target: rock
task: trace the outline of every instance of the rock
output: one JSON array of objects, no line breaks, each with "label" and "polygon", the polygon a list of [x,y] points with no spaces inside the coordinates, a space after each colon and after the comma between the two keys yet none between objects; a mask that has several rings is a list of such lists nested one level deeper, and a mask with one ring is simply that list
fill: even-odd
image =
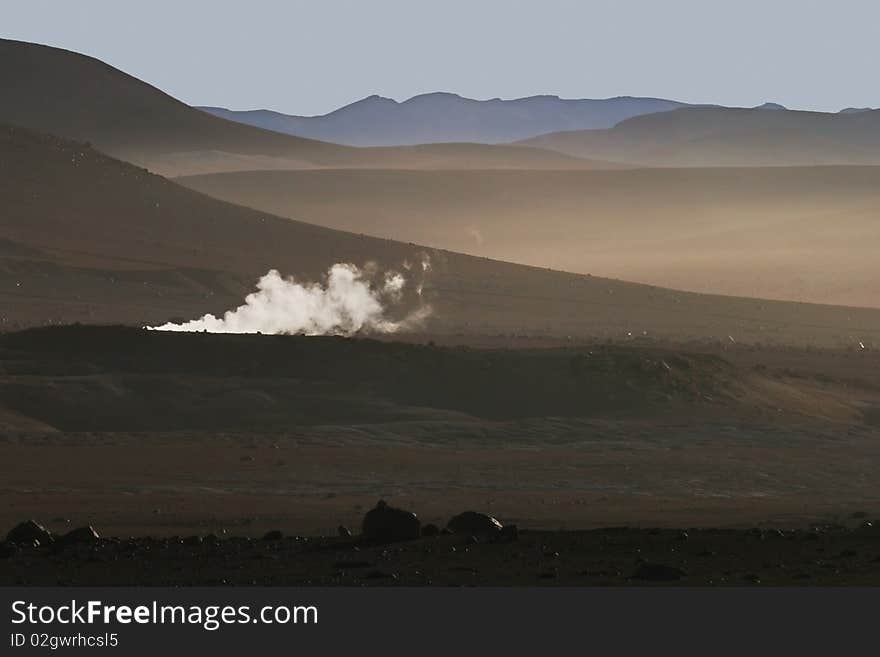
[{"label": "rock", "polygon": [[279,530],[272,530],[263,535],[262,540],[267,541],[279,541],[283,539],[283,532]]},{"label": "rock", "polygon": [[404,510],[388,506],[385,501],[380,500],[375,507],[366,513],[363,520],[362,533],[365,539],[386,542],[409,540],[419,538],[421,534],[421,522],[414,513]]},{"label": "rock", "polygon": [[513,524],[509,525],[504,525],[498,537],[500,541],[511,542],[518,540],[519,534],[517,525]]},{"label": "rock", "polygon": [[502,524],[496,519],[485,514],[471,511],[467,511],[456,516],[450,520],[447,526],[453,533],[479,537],[497,537],[503,529]]},{"label": "rock", "polygon": [[0,543],[0,559],[11,558],[16,554],[16,550],[14,546],[8,542]]},{"label": "rock", "polygon": [[340,525],[337,529],[339,536],[346,538],[352,537],[352,532],[346,527],[344,525]]},{"label": "rock", "polygon": [[41,525],[33,520],[20,523],[7,534],[6,540],[11,543],[32,544],[35,540],[41,545],[46,545],[52,542],[53,538],[51,532]]},{"label": "rock", "polygon": [[422,536],[427,537],[437,537],[440,533],[440,529],[437,525],[432,523],[427,523],[422,529]]},{"label": "rock", "polygon": [[63,536],[59,541],[62,545],[81,544],[94,544],[100,540],[100,536],[92,526],[87,526],[78,528],[72,530]]},{"label": "rock", "polygon": [[655,581],[667,581],[678,580],[687,575],[684,571],[678,568],[661,564],[645,562],[640,565],[634,573],[633,578],[642,580]]}]

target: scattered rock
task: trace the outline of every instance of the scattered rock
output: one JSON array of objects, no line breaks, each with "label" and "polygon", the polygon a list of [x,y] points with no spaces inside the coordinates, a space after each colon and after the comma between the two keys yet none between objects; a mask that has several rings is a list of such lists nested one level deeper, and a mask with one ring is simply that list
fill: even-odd
[{"label": "scattered rock", "polygon": [[52,542],[53,538],[51,532],[41,525],[33,520],[20,523],[7,534],[6,541],[19,544],[32,544],[37,540],[39,545],[46,545]]},{"label": "scattered rock", "polygon": [[352,532],[346,526],[340,525],[337,529],[339,536],[347,538],[352,537]]},{"label": "scattered rock", "polygon": [[638,567],[633,576],[634,579],[650,581],[669,581],[678,580],[686,576],[685,572],[678,568],[661,564],[645,562]]},{"label": "scattered rock", "polygon": [[432,523],[428,523],[422,527],[422,536],[427,537],[435,537],[440,534],[440,529],[437,525]]},{"label": "scattered rock", "polygon": [[447,526],[453,533],[479,537],[497,537],[501,532],[503,528],[502,524],[496,519],[485,514],[471,511],[467,511],[452,518],[449,522]]},{"label": "scattered rock", "polygon": [[100,536],[92,526],[86,526],[78,528],[72,530],[63,536],[59,541],[62,545],[83,544],[92,544],[96,543],[100,540]]},{"label": "scattered rock", "polygon": [[421,534],[421,522],[414,513],[401,509],[390,507],[384,500],[380,500],[375,507],[366,513],[363,520],[362,533],[365,539],[383,542],[390,542],[408,540],[419,538]]},{"label": "scattered rock", "polygon": [[284,536],[282,530],[271,530],[263,535],[262,540],[267,541],[278,541],[282,540]]}]

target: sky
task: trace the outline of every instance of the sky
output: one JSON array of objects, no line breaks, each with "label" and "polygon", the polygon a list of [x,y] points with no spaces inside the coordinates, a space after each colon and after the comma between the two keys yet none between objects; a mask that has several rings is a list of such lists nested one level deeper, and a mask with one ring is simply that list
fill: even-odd
[{"label": "sky", "polygon": [[684,101],[751,107],[770,100],[797,109],[836,111],[845,107],[880,107],[875,65],[880,61],[880,3],[875,0],[539,0],[445,0],[434,2],[418,0],[149,0],[0,0],[0,33],[2,37],[42,43],[89,54],[154,85],[189,104],[222,106],[234,109],[266,108],[292,114],[321,114],[374,93],[400,100],[422,93],[445,90],[473,98],[513,98],[546,93],[567,98],[600,98],[625,95],[664,97]]}]

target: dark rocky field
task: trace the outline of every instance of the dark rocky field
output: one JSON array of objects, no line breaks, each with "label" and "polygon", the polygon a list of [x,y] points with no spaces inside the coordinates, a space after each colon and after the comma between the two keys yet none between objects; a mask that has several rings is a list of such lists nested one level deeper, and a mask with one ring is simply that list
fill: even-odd
[{"label": "dark rocky field", "polygon": [[142,585],[445,586],[641,586],[650,585],[729,586],[880,585],[880,530],[869,520],[852,518],[845,526],[819,526],[799,530],[749,529],[655,529],[609,528],[586,531],[520,531],[516,539],[490,538],[447,534],[380,545],[360,538],[290,536],[267,538],[200,536],[153,538],[111,538],[59,546],[0,548],[0,585]]}]

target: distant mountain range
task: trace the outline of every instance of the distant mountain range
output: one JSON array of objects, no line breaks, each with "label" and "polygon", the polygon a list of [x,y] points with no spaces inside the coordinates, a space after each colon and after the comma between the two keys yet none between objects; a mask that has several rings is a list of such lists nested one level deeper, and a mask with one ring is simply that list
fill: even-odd
[{"label": "distant mountain range", "polygon": [[256,169],[290,169],[323,167],[346,168],[575,168],[614,167],[607,163],[593,163],[551,151],[505,145],[425,145],[416,147],[371,149],[346,146],[287,135],[217,118],[188,106],[144,82],[94,58],[61,49],[31,43],[0,39],[0,122],[90,143],[105,153],[169,176],[220,171]]},{"label": "distant mountain range", "polygon": [[847,108],[838,113],[798,112],[771,101],[752,108],[736,108],[643,97],[569,100],[547,95],[508,100],[475,100],[440,92],[416,96],[403,102],[374,95],[321,116],[292,116],[268,110],[235,111],[217,107],[198,108],[223,119],[289,135],[353,146],[395,146],[448,143],[500,144],[517,143],[600,162],[642,166],[718,166],[729,165],[880,164],[871,147],[863,148],[859,130],[851,128],[860,122],[873,123],[871,108]]},{"label": "distant mountain range", "polygon": [[[425,296],[435,310],[428,328],[456,334],[625,336],[629,333],[688,338],[736,336],[737,340],[813,342],[840,345],[877,332],[877,312],[690,294],[599,278],[599,274],[705,291],[879,306],[876,264],[880,167],[739,169],[597,168],[602,163],[532,146],[453,144],[360,148],[295,137],[221,119],[185,105],[157,89],[96,59],[55,48],[0,39],[0,91],[0,169],[0,292],[8,298],[0,326],[71,321],[146,323],[230,309],[270,266],[313,281],[333,262],[372,262],[394,268],[429,252],[432,272]],[[697,162],[787,161],[798,164],[880,159],[880,111],[852,111],[834,115],[796,112],[772,105],[754,109],[683,107],[627,119],[613,128],[559,133],[540,138],[550,148],[666,167]],[[142,170],[145,166],[168,175],[209,170],[239,172],[177,178],[178,185]],[[205,193],[264,211],[258,212],[210,199]],[[564,274],[545,267],[576,269],[594,276]],[[531,263],[530,267],[494,261],[488,257]],[[472,252],[473,258],[440,249]]]},{"label": "distant mountain range", "polygon": [[235,111],[217,107],[199,107],[204,111],[222,118],[282,133],[354,146],[382,146],[461,142],[492,144],[505,143],[555,131],[609,128],[630,117],[676,109],[688,105],[677,101],[653,98],[623,97],[596,100],[590,99],[562,99],[556,96],[545,95],[509,100],[474,100],[450,93],[437,92],[416,96],[403,102],[373,95],[321,116],[293,116],[267,110]]},{"label": "distant mountain range", "polygon": [[707,166],[780,166],[829,165],[880,165],[880,110],[850,109],[835,113],[796,111],[779,108],[775,111],[714,107],[688,107],[628,119],[609,129],[569,131],[546,134],[517,143],[557,151],[574,156],[595,158],[636,166],[661,166],[684,167]]}]

